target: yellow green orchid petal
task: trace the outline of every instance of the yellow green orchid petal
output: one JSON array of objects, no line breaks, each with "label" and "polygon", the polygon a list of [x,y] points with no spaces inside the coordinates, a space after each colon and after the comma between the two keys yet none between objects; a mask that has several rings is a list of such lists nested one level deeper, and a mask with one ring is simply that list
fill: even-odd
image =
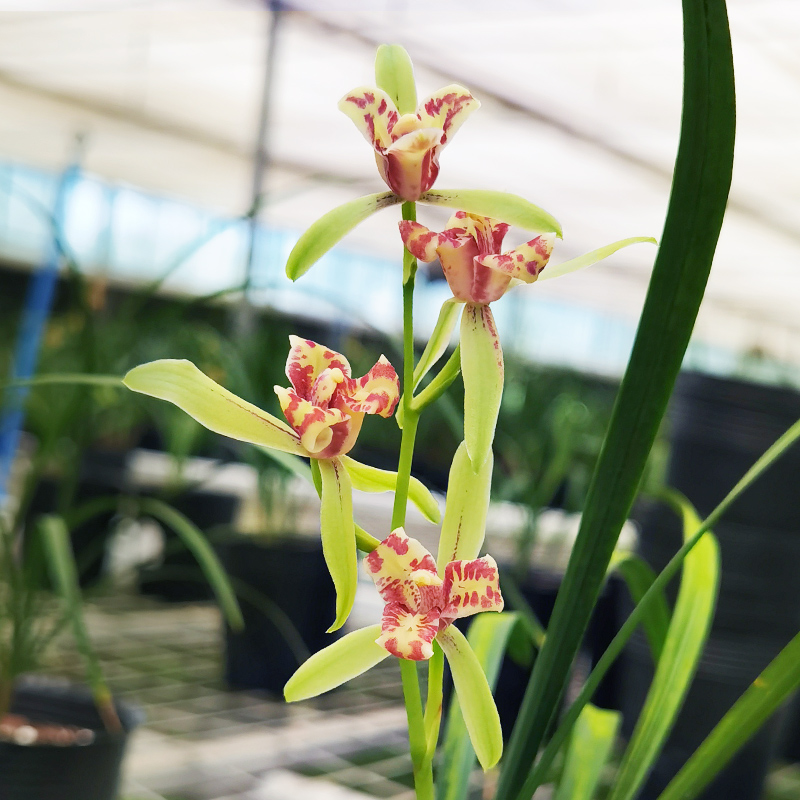
[{"label": "yellow green orchid petal", "polygon": [[447,658],[464,720],[474,749],[483,769],[487,770],[496,765],[502,755],[503,747],[502,731],[496,707],[484,673],[476,656],[463,634],[454,626],[450,626],[445,630],[440,632],[436,638]]},{"label": "yellow green orchid petal", "polygon": [[469,115],[480,107],[480,102],[465,88],[457,84],[451,84],[439,90],[420,102],[416,115],[424,127],[437,128],[445,133],[440,140],[443,147],[460,127]]},{"label": "yellow green orchid petal", "polygon": [[515,279],[527,284],[535,282],[548,262],[555,242],[555,233],[545,233],[506,253],[488,255],[476,259],[481,265],[510,276]]},{"label": "yellow green orchid petal", "polygon": [[287,702],[295,702],[314,697],[331,690],[356,677],[374,666],[390,654],[374,640],[381,634],[380,625],[374,625],[349,633],[334,643],[313,655],[301,665],[284,687],[284,695]]},{"label": "yellow green orchid petal", "polygon": [[456,298],[451,298],[443,303],[433,331],[420,358],[414,370],[413,381],[413,388],[417,387],[422,379],[436,362],[441,358],[448,348],[458,316],[464,304]]},{"label": "yellow green orchid petal", "polygon": [[446,565],[444,579],[444,593],[447,603],[441,613],[442,621],[447,623],[457,618],[469,616],[485,611],[503,611],[504,603],[500,590],[498,568],[494,559],[488,555],[478,559],[452,561]]},{"label": "yellow green orchid petal", "polygon": [[422,203],[459,209],[468,213],[493,218],[526,230],[544,233],[555,232],[558,238],[562,238],[562,230],[560,224],[547,212],[524,199],[516,195],[490,190],[449,190],[445,191],[431,190],[419,197],[418,201]]},{"label": "yellow green orchid petal", "polygon": [[[395,491],[397,476],[396,472],[384,470],[363,464],[347,456],[342,456],[341,460],[348,472],[355,490],[373,493]],[[437,524],[441,521],[441,515],[438,504],[432,494],[418,479],[411,477],[409,487],[409,499],[430,522]]]},{"label": "yellow green orchid petal", "polygon": [[362,221],[378,211],[401,202],[401,198],[391,192],[383,192],[362,197],[339,206],[326,214],[311,225],[298,240],[290,254],[286,266],[286,274],[292,280],[296,280],[300,277],[351,230]]},{"label": "yellow green orchid petal", "polygon": [[477,557],[483,544],[489,503],[493,465],[493,457],[491,452],[479,470],[475,471],[466,448],[466,444],[462,442],[456,452],[449,472],[447,498],[439,543],[437,563],[440,574],[444,574],[444,569],[449,562],[459,559],[473,559]]},{"label": "yellow green orchid petal", "polygon": [[362,86],[354,89],[346,94],[339,102],[338,107],[347,117],[351,119],[368,143],[377,149],[386,149],[392,144],[393,140],[391,133],[400,118],[400,114],[392,99],[386,92],[379,88],[371,86]]},{"label": "yellow green orchid petal", "polygon": [[352,486],[346,470],[337,458],[318,461],[322,483],[321,504],[321,535],[324,557],[336,591],[336,618],[328,632],[339,629],[345,622],[352,608],[355,597],[357,582],[357,559],[352,500]]},{"label": "yellow green orchid petal", "polygon": [[417,104],[416,88],[412,63],[407,51],[401,45],[387,45],[383,44],[378,47],[376,55],[375,66],[376,82],[381,89],[387,93],[401,114],[411,114],[416,110]]},{"label": "yellow green orchid petal", "polygon": [[657,240],[652,237],[631,237],[613,243],[597,249],[583,255],[547,268],[538,279],[545,280],[555,278],[587,267],[604,259],[623,248],[638,243],[648,243],[657,244]]},{"label": "yellow green orchid petal", "polygon": [[308,455],[297,433],[283,422],[230,392],[202,373],[194,364],[185,360],[163,359],[137,366],[127,373],[122,382],[131,390],[173,403],[210,430],[230,438],[302,456]]},{"label": "yellow green orchid petal", "polygon": [[503,390],[504,368],[503,355],[493,316],[489,306],[466,303],[461,323],[461,363],[464,388],[464,440],[474,470],[479,471],[490,454]]}]

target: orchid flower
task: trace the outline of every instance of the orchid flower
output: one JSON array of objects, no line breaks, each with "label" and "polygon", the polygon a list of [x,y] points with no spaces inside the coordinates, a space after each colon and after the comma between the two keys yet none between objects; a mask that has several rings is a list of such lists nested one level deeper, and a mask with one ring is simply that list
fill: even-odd
[{"label": "orchid flower", "polygon": [[359,87],[346,94],[339,103],[339,109],[349,117],[373,148],[380,175],[395,195],[408,202],[416,201],[433,186],[439,172],[439,158],[441,151],[464,121],[481,104],[463,86],[452,84],[441,89],[420,103],[415,113],[401,114],[388,94],[379,87]]},{"label": "orchid flower", "polygon": [[[350,365],[344,356],[312,341],[293,336],[285,370],[292,388],[274,387],[288,424],[231,393],[205,375],[191,361],[161,360],[141,365],[131,370],[122,380],[131,390],[172,402],[210,430],[240,441],[315,460],[321,479],[321,530],[323,550],[337,592],[336,617],[331,631],[341,627],[352,608],[357,581],[356,535],[352,507],[352,488],[370,491],[393,490],[396,474],[359,464],[346,455],[354,445],[365,414],[392,415],[398,399],[400,385],[395,371],[383,355],[364,377],[352,379]],[[438,505],[419,481],[412,481],[409,497],[431,521],[439,522]]]},{"label": "orchid flower", "polygon": [[287,701],[304,700],[334,688],[364,672],[390,655],[417,662],[432,658],[434,640],[447,657],[469,732],[482,765],[487,769],[499,760],[502,749],[502,738],[496,709],[484,674],[471,647],[458,629],[452,626],[453,620],[485,611],[503,611],[503,599],[500,592],[497,565],[490,556],[468,560],[449,561],[439,573],[434,558],[420,542],[407,536],[402,528],[397,528],[365,558],[365,565],[386,604],[381,624],[355,631],[309,658],[295,673],[284,688]]},{"label": "orchid flower", "polygon": [[[436,232],[414,221],[400,221],[399,228],[405,247],[418,260],[429,262],[439,259],[446,279],[454,297],[445,304],[430,343],[430,349],[422,357],[430,366],[446,348],[456,317],[456,304],[465,304],[461,325],[461,364],[465,393],[465,444],[476,471],[485,461],[491,448],[503,387],[503,355],[493,316],[488,304],[499,299],[511,287],[535,282],[548,264],[558,233],[546,232],[511,250],[502,251],[502,243],[510,225],[485,216],[458,211],[450,218],[443,232]],[[590,265],[631,244],[656,241],[648,237],[634,237],[616,242],[561,264],[544,277],[555,277]],[[421,380],[423,371],[415,374],[415,384]]]}]

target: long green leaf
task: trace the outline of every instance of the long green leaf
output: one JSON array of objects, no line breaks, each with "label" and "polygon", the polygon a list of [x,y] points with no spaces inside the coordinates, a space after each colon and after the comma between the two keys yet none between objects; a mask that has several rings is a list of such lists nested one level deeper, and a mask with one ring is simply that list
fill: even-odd
[{"label": "long green leaf", "polygon": [[381,209],[400,203],[401,199],[390,192],[383,192],[358,198],[348,202],[330,211],[311,225],[301,236],[290,253],[286,266],[286,274],[292,280],[297,280],[315,263],[357,225]]},{"label": "long green leaf", "polygon": [[619,712],[601,709],[589,704],[583,710],[576,723],[566,756],[564,768],[554,800],[592,800],[599,784],[602,771],[611,754],[621,719]]},{"label": "long green leaf", "polygon": [[711,732],[662,793],[657,800],[693,800],[703,789],[770,717],[800,686],[800,633],[789,643],[763,671]]},{"label": "long green leaf", "polygon": [[730,38],[724,0],[684,0],[684,100],[680,142],[668,213],[636,339],[586,501],[580,530],[548,628],[548,635],[536,663],[507,752],[495,800],[511,800],[520,791],[564,691],[569,672],[602,585],[616,541],[631,506],[689,340],[708,277],[724,213],[731,179],[735,122],[733,71]]},{"label": "long green leaf", "polygon": [[[639,790],[656,759],[672,727],[690,686],[709,632],[715,608],[719,578],[719,550],[716,538],[708,531],[685,559],[680,588],[661,657],[657,665],[653,681],[621,764],[609,800],[631,800]],[[672,497],[683,518],[684,540],[689,542],[702,523],[690,504],[675,493]]]},{"label": "long green leaf", "polygon": [[216,554],[201,530],[181,512],[164,502],[153,498],[145,498],[138,501],[141,512],[159,520],[175,532],[195,558],[213,591],[222,611],[233,630],[243,630],[244,623],[237,599],[229,579]]},{"label": "long green leaf", "polygon": [[531,770],[519,795],[520,800],[529,800],[546,778],[547,773],[561,747],[567,739],[582,709],[589,701],[612,665],[619,656],[633,633],[670,582],[678,572],[687,556],[711,527],[717,523],[738,497],[800,438],[800,420],[785,432],[752,466],[704,521],[697,531],[670,560],[624,622],[594,668],[542,753],[535,767]]},{"label": "long green leaf", "polygon": [[562,232],[561,226],[552,215],[519,196],[498,191],[484,190],[434,190],[423,194],[418,201],[422,203],[448,207],[496,219],[532,232],[555,232],[560,239]]},{"label": "long green leaf", "polygon": [[[476,758],[458,701],[458,696],[454,694],[450,704],[442,751],[442,762],[437,775],[437,800],[466,800],[470,776],[475,767]],[[506,613],[497,614],[482,614],[477,616],[470,627],[467,639],[485,674],[490,689],[494,691],[508,640],[518,620],[516,613]]]},{"label": "long green leaf", "polygon": [[49,515],[41,518],[36,528],[41,535],[52,581],[64,603],[66,615],[70,623],[77,648],[85,663],[88,682],[99,711],[107,727],[111,730],[120,730],[121,726],[110,692],[103,676],[102,669],[92,646],[83,614],[82,600],[76,567],[68,530],[63,520],[59,516]]},{"label": "long green leaf", "polygon": [[321,534],[324,558],[336,590],[336,617],[328,632],[336,630],[344,624],[353,606],[358,579],[356,542],[352,500],[352,487],[347,470],[338,459],[316,460],[321,478]]},{"label": "long green leaf", "polygon": [[[670,623],[670,609],[665,595],[662,591],[653,603],[649,604],[643,620],[643,626],[655,664],[659,662]],[[626,584],[634,604],[638,604],[656,579],[656,574],[646,562],[636,555],[626,555],[615,563],[612,560],[612,569],[620,573]]]}]

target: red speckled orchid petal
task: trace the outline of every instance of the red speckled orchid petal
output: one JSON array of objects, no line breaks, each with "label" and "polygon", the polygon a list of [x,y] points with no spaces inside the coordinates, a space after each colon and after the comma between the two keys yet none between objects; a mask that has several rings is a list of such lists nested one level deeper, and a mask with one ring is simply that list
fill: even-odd
[{"label": "red speckled orchid petal", "polygon": [[427,127],[436,127],[443,131],[442,146],[448,141],[471,113],[480,107],[480,102],[472,96],[468,90],[458,84],[451,84],[439,90],[421,102],[418,108],[417,115],[423,125]]},{"label": "red speckled orchid petal", "polygon": [[443,135],[441,130],[428,128],[411,131],[398,138],[385,152],[376,151],[376,162],[381,176],[393,192],[404,200],[410,202],[415,201],[432,187],[439,173],[438,155]]},{"label": "red speckled orchid petal", "polygon": [[436,609],[423,614],[413,612],[400,603],[388,603],[384,610],[381,626],[381,635],[376,641],[391,654],[399,658],[416,661],[428,660],[433,654],[432,642],[439,630],[439,613]]},{"label": "red speckled orchid petal", "polygon": [[302,399],[312,400],[312,392],[318,377],[327,369],[340,369],[344,377],[350,377],[351,369],[347,359],[342,355],[315,342],[295,336],[289,336],[291,346],[286,365],[286,375],[295,391]]},{"label": "red speckled orchid petal", "polygon": [[331,445],[334,435],[334,426],[341,425],[350,427],[350,417],[344,412],[336,408],[324,409],[314,405],[309,401],[304,399],[291,389],[277,386],[274,389],[282,409],[289,423],[299,435],[302,446],[313,456],[318,456]]},{"label": "red speckled orchid petal", "polygon": [[499,586],[499,575],[497,565],[491,555],[468,561],[454,561],[446,564],[444,579],[445,606],[442,612],[442,621],[444,627],[456,618],[468,616],[484,611],[503,611],[504,603]]},{"label": "red speckled orchid petal", "polygon": [[515,249],[503,254],[483,256],[477,259],[478,263],[484,266],[526,283],[533,283],[547,264],[553,249],[556,237],[554,233],[547,233],[535,238]]},{"label": "red speckled orchid petal", "polygon": [[358,87],[343,97],[337,107],[350,118],[368,142],[378,151],[382,151],[392,143],[391,133],[399,118],[399,114],[393,102],[385,92],[376,87]]},{"label": "red speckled orchid petal", "polygon": [[366,557],[364,563],[378,590],[385,602],[403,604],[412,611],[426,611],[437,601],[442,601],[442,580],[438,575],[434,558],[420,542],[407,536],[402,528],[397,528]]},{"label": "red speckled orchid petal", "polygon": [[434,232],[418,222],[404,220],[399,223],[399,229],[403,243],[413,256],[423,262],[433,262],[437,257],[437,248],[449,240],[447,234]]},{"label": "red speckled orchid petal", "polygon": [[379,415],[386,418],[392,415],[399,399],[399,381],[396,371],[382,354],[378,361],[367,374],[358,379],[345,379],[341,390],[342,403],[353,412]]}]

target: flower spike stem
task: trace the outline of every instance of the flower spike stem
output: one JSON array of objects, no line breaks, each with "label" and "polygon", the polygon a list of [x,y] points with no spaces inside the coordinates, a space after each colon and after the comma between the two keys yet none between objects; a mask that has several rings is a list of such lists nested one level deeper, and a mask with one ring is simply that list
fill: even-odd
[{"label": "flower spike stem", "polygon": [[[419,413],[413,406],[414,340],[413,331],[413,297],[415,281],[416,259],[404,249],[403,266],[403,392],[402,402],[404,418],[392,517],[392,530],[403,526],[405,522],[410,475]],[[409,741],[417,800],[434,800],[434,790],[432,764],[426,734],[426,728],[416,662],[399,658],[409,732]],[[415,221],[416,209],[414,202],[405,202],[402,206],[403,219]]]}]

